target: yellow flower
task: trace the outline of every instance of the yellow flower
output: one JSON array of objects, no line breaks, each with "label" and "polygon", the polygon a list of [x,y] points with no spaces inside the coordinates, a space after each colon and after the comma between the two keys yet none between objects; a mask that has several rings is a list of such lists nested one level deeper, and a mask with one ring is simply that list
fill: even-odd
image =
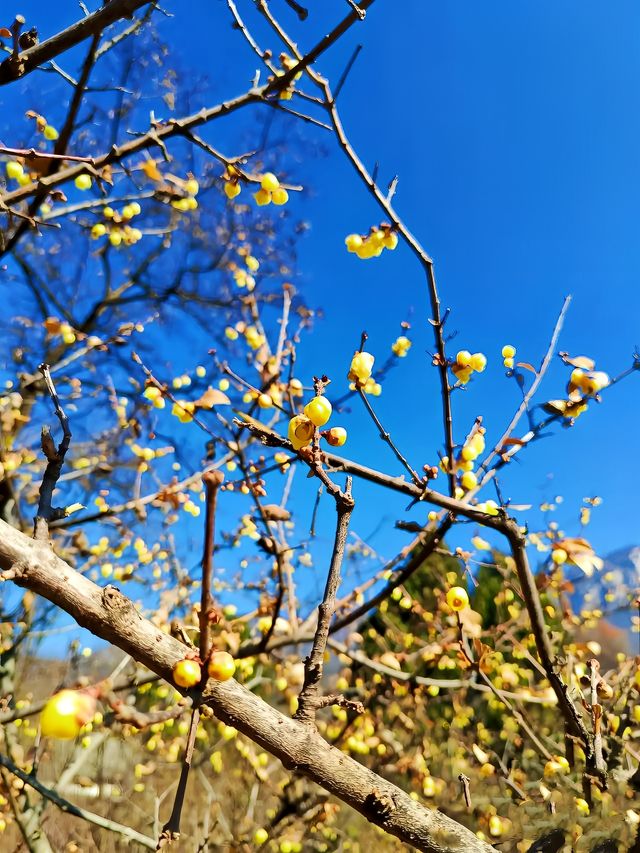
[{"label": "yellow flower", "polygon": [[469,599],[466,590],[461,587],[457,586],[449,589],[446,595],[446,601],[451,610],[455,612],[459,612],[465,609],[469,606]]},{"label": "yellow flower", "polygon": [[396,340],[392,346],[392,350],[395,355],[399,357],[405,357],[407,354],[412,344],[410,340],[405,336],[399,336]]},{"label": "yellow flower", "polygon": [[315,427],[309,418],[304,415],[296,415],[290,420],[288,430],[288,437],[296,451],[308,445],[312,442]]},{"label": "yellow flower", "polygon": [[373,365],[376,357],[366,352],[356,352],[352,359],[348,376],[350,381],[357,382],[361,385],[365,385],[367,381],[371,376]]},{"label": "yellow flower", "polygon": [[175,402],[172,408],[172,414],[176,416],[181,423],[187,423],[192,421],[195,408],[194,402],[181,400]]}]

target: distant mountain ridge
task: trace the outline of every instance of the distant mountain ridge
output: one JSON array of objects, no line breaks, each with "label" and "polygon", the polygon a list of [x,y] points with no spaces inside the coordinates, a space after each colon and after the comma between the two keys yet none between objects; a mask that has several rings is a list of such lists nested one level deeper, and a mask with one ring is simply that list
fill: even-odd
[{"label": "distant mountain ridge", "polygon": [[591,610],[599,609],[607,614],[607,619],[614,625],[630,630],[632,626],[632,617],[638,615],[637,609],[629,601],[630,596],[634,597],[640,594],[640,544],[618,549],[606,556],[602,570],[576,584],[576,598],[574,606]]}]

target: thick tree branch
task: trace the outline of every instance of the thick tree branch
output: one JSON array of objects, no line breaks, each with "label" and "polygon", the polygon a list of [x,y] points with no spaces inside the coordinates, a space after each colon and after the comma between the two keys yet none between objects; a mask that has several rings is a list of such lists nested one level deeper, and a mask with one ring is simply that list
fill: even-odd
[{"label": "thick tree branch", "polygon": [[[222,721],[236,728],[282,761],[287,768],[303,774],[357,810],[369,820],[406,843],[428,853],[488,853],[492,848],[456,822],[435,810],[425,809],[400,790],[330,745],[311,727],[284,716],[233,680],[225,682],[209,681],[203,698]],[[74,570],[47,547],[0,521],[0,569],[15,577],[18,584],[52,601],[74,618],[77,623],[118,647],[171,683],[173,665],[184,657],[184,646],[140,615],[131,601],[113,586],[101,588]]]},{"label": "thick tree branch", "polygon": [[86,16],[71,26],[48,39],[20,53],[16,57],[10,56],[0,64],[0,85],[4,85],[27,75],[45,62],[49,61],[88,38],[100,32],[113,23],[124,18],[130,18],[137,9],[148,4],[151,0],[111,0],[94,13]]}]

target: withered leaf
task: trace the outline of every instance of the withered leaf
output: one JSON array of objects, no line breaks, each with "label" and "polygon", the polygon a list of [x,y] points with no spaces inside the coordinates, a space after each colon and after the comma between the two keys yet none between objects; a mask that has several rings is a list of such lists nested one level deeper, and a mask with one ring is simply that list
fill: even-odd
[{"label": "withered leaf", "polygon": [[568,353],[564,352],[559,353],[559,354],[564,363],[577,368],[588,371],[594,370],[595,366],[595,361],[587,356],[570,357]]},{"label": "withered leaf", "polygon": [[291,513],[286,509],[276,504],[270,504],[263,506],[263,511],[268,520],[273,521],[288,521],[291,517]]},{"label": "withered leaf", "polygon": [[209,387],[199,399],[195,401],[195,405],[200,408],[210,409],[217,405],[226,405],[230,403],[230,399],[221,390]]},{"label": "withered leaf", "polygon": [[567,400],[551,400],[543,405],[544,410],[553,414],[559,413],[563,414],[566,410],[567,406]]},{"label": "withered leaf", "polygon": [[511,437],[503,441],[502,447],[511,446],[525,446],[527,442],[517,438]]}]

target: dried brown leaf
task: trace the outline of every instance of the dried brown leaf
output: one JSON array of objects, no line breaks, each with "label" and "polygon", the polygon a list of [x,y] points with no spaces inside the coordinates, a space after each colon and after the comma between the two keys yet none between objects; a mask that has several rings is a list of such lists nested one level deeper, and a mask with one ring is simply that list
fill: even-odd
[{"label": "dried brown leaf", "polygon": [[570,357],[568,353],[564,352],[559,353],[559,354],[565,364],[588,371],[594,370],[595,366],[595,361],[587,356]]},{"label": "dried brown leaf", "polygon": [[230,403],[230,399],[221,390],[209,387],[199,399],[195,401],[195,405],[199,408],[210,409],[217,405],[227,405]]}]

